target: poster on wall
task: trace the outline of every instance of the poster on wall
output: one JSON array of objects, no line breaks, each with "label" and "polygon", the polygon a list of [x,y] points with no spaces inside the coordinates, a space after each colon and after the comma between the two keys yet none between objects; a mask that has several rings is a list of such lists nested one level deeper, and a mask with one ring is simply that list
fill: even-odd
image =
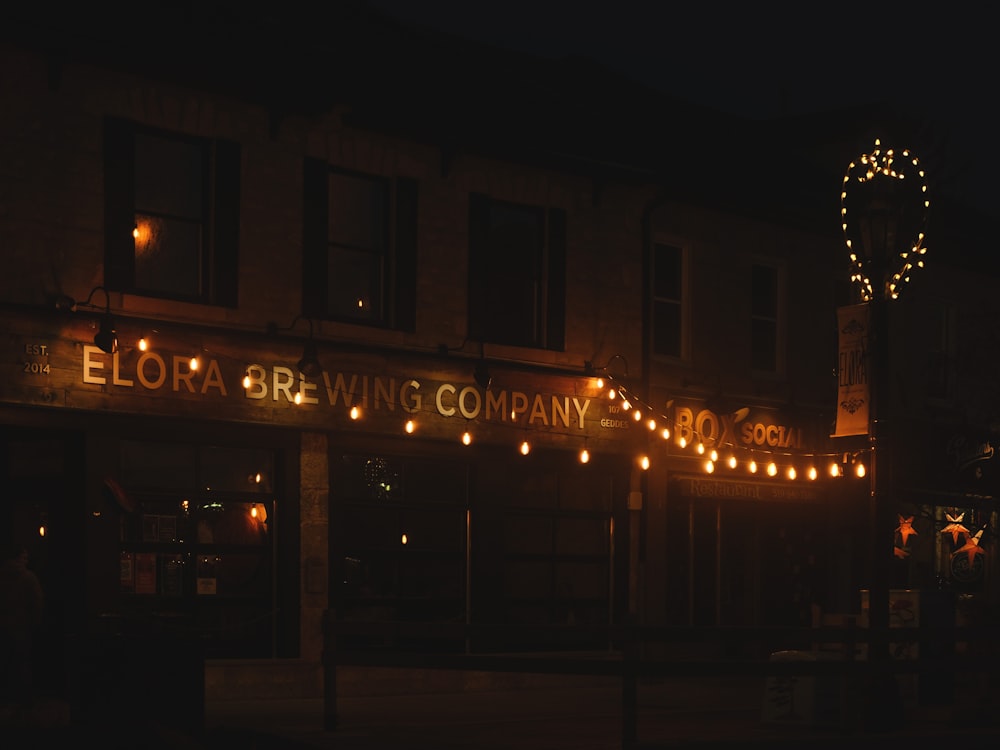
[{"label": "poster on wall", "polygon": [[868,304],[841,307],[837,310],[839,345],[838,367],[837,416],[834,437],[842,437],[868,434],[869,425],[870,394],[867,349],[869,330],[869,315]]},{"label": "poster on wall", "polygon": [[135,584],[134,575],[134,568],[133,553],[124,551],[121,553],[120,566],[120,588],[123,593],[133,593]]},{"label": "poster on wall", "polygon": [[157,593],[157,561],[155,553],[136,553],[134,557],[135,579],[135,594],[153,594]]},{"label": "poster on wall", "polygon": [[197,574],[196,589],[198,595],[213,595],[217,593],[217,572],[218,557],[209,555],[207,556],[199,556],[197,564]]}]

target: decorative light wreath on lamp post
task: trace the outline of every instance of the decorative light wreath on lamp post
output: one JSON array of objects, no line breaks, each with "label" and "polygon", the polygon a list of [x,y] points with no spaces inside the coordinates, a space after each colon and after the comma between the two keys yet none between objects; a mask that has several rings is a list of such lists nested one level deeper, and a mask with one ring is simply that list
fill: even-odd
[{"label": "decorative light wreath on lamp post", "polygon": [[889,396],[889,336],[888,303],[897,298],[915,268],[924,267],[926,218],[929,206],[925,176],[917,158],[907,150],[883,149],[879,140],[875,140],[874,150],[850,163],[844,179],[841,197],[842,226],[852,266],[852,283],[858,283],[862,299],[868,306],[866,341],[869,360],[870,524],[869,533],[870,577],[868,593],[869,660],[870,670],[867,720],[872,728],[895,728],[901,719],[888,696],[898,689],[894,675],[885,669],[889,657],[889,574],[890,548],[883,536],[890,523],[891,467],[889,416],[884,400]]},{"label": "decorative light wreath on lamp post", "polygon": [[[923,267],[927,248],[924,244],[929,203],[925,174],[917,158],[908,150],[897,153],[894,149],[883,149],[877,138],[872,153],[862,155],[850,164],[844,178],[841,199],[842,226],[853,269],[852,282],[860,284],[862,301],[869,302],[876,293],[873,280],[883,286],[880,292],[886,299],[896,299],[914,268]],[[886,251],[886,256],[897,254],[896,258],[879,256],[877,248]]]}]

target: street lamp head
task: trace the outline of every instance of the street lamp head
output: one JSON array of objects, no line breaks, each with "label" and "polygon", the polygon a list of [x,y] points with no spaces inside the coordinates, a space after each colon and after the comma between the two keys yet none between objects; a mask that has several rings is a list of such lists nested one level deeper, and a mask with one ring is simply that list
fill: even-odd
[{"label": "street lamp head", "polygon": [[862,155],[850,164],[844,178],[841,200],[842,227],[852,267],[852,281],[860,285],[862,299],[869,302],[875,294],[888,299],[896,299],[913,270],[924,265],[926,220],[929,203],[925,174],[916,157],[908,150],[884,149],[876,139],[873,151]]}]

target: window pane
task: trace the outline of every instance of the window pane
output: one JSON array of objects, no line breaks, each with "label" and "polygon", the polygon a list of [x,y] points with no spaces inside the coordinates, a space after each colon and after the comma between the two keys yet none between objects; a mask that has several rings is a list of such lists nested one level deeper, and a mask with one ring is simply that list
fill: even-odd
[{"label": "window pane", "polygon": [[683,270],[684,254],[681,248],[665,244],[655,244],[653,248],[652,263],[652,309],[651,314],[652,336],[652,350],[654,355],[682,357],[683,320]]},{"label": "window pane", "polygon": [[198,144],[181,140],[168,139],[152,135],[137,133],[135,137],[135,205],[138,210],[153,214],[201,220],[203,208],[203,148]]},{"label": "window pane", "polygon": [[770,372],[776,370],[776,324],[772,321],[761,319],[753,319],[752,324],[752,365],[753,369]]},{"label": "window pane", "polygon": [[333,172],[330,176],[329,189],[329,218],[328,239],[331,244],[367,249],[383,253],[385,248],[387,217],[387,188],[383,181],[374,179],[341,174]]},{"label": "window pane", "polygon": [[752,357],[752,369],[771,372],[777,371],[778,275],[777,268],[755,263],[752,267],[751,288],[752,322],[751,335]]},{"label": "window pane", "polygon": [[180,444],[128,441],[121,443],[121,485],[131,489],[153,488],[190,490],[195,488],[196,450],[194,446]]},{"label": "window pane", "polygon": [[653,350],[654,354],[677,357],[681,356],[681,305],[663,301],[654,303],[653,310]]},{"label": "window pane", "polygon": [[537,346],[541,343],[540,324],[540,297],[543,281],[541,273],[544,249],[545,215],[541,208],[493,202],[490,207],[487,246],[479,250],[487,254],[483,266],[487,273],[486,296],[486,318],[485,325],[487,338],[496,343],[526,346]]},{"label": "window pane", "polygon": [[761,265],[754,265],[752,269],[752,315],[773,318],[777,318],[777,270],[772,267]]},{"label": "window pane", "polygon": [[135,137],[135,288],[140,291],[155,292],[177,297],[201,297],[203,275],[204,179],[204,147],[197,143],[147,134],[137,133]]},{"label": "window pane", "polygon": [[653,273],[653,297],[680,301],[682,294],[682,249],[673,246],[658,244],[654,246]]},{"label": "window pane", "polygon": [[368,252],[335,247],[330,250],[329,277],[329,314],[339,317],[346,317],[366,320],[380,319],[382,315],[382,279],[383,259],[381,255]]},{"label": "window pane", "polygon": [[135,288],[141,291],[154,291],[177,296],[200,296],[202,274],[201,225],[190,221],[160,217],[137,213],[135,236]]},{"label": "window pane", "polygon": [[927,307],[928,313],[928,323],[926,331],[926,337],[928,353],[927,374],[928,396],[932,398],[947,398],[950,390],[950,355],[951,351],[950,334],[950,309],[944,304],[928,303]]},{"label": "window pane", "polygon": [[272,491],[273,483],[274,460],[272,451],[262,449],[207,446],[200,451],[201,488],[216,491],[254,492],[268,493]]},{"label": "window pane", "polygon": [[382,319],[388,236],[388,186],[385,180],[330,172],[329,177],[329,223],[327,233],[328,242],[327,313],[333,316],[369,321]]}]

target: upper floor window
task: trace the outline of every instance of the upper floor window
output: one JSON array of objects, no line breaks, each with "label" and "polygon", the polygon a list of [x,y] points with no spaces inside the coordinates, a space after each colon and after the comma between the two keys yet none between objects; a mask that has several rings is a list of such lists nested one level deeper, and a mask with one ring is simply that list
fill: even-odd
[{"label": "upper floor window", "polygon": [[948,304],[941,302],[928,302],[926,307],[928,316],[928,325],[924,335],[927,345],[927,394],[930,399],[946,400],[951,396],[953,376],[952,371],[955,343],[955,337],[953,331],[954,310]]},{"label": "upper floor window", "polygon": [[652,355],[682,358],[686,356],[688,345],[687,327],[688,323],[687,304],[687,254],[684,248],[659,242],[653,245],[650,268],[651,290],[651,311],[650,322]]},{"label": "upper floor window", "polygon": [[751,278],[751,367],[756,372],[779,373],[783,368],[781,341],[781,270],[773,265],[758,262],[752,265]]},{"label": "upper floor window", "polygon": [[163,298],[230,307],[237,305],[240,180],[240,145],[226,141],[185,136],[147,128],[116,118],[107,118],[105,125],[105,284],[109,289]]},{"label": "upper floor window", "polygon": [[496,201],[483,194],[471,194],[469,224],[469,338],[483,342],[561,351],[564,345],[566,264],[566,218],[564,210]]},{"label": "upper floor window", "polygon": [[310,317],[381,326],[402,330],[413,330],[415,326],[417,187],[415,180],[400,178],[392,179],[336,169],[319,160],[307,159],[304,166],[304,217],[303,312]]}]

